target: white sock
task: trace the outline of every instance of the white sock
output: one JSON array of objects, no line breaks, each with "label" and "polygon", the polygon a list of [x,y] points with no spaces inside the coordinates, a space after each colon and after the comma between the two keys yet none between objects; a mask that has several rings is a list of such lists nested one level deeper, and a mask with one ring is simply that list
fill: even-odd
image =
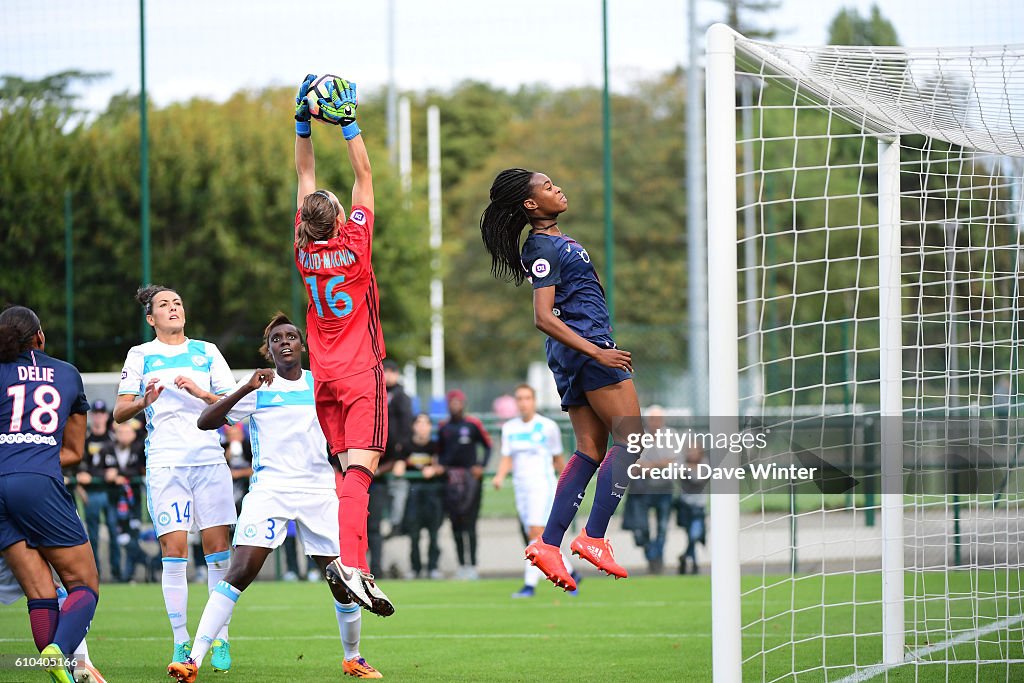
[{"label": "white sock", "polygon": [[167,613],[173,632],[174,643],[188,642],[190,638],[187,627],[187,617],[188,585],[186,572],[187,558],[166,557],[162,559],[163,568],[161,584]]},{"label": "white sock", "polygon": [[211,592],[198,626],[190,657],[199,666],[215,639],[220,638],[219,634],[229,620],[241,591],[224,581],[220,581]]},{"label": "white sock", "polygon": [[[230,551],[226,550],[221,552],[205,555],[208,569],[208,588],[211,595],[220,582],[223,581],[230,566]],[[228,641],[228,625],[230,621],[230,612],[228,612],[228,619],[220,630],[216,635],[217,639]]]},{"label": "white sock", "polygon": [[543,572],[528,561],[525,561],[526,566],[524,573],[524,584],[529,587],[536,587],[543,576]]},{"label": "white sock", "polygon": [[[86,663],[91,663],[89,656],[88,650],[84,637],[81,642],[74,652],[73,657],[75,660],[82,661]],[[58,610],[62,608],[68,594],[66,590],[59,583],[56,588],[58,603]]]},{"label": "white sock", "polygon": [[361,609],[356,603],[339,603],[335,599],[336,613],[345,659],[350,660],[360,656],[359,648],[361,625]]}]

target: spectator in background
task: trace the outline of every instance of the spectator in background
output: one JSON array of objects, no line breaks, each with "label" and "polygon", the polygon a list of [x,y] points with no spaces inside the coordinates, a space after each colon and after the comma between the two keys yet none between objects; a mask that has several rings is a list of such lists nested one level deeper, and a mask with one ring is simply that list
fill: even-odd
[{"label": "spectator in background", "polygon": [[[643,547],[648,564],[649,573],[660,574],[664,568],[664,548],[674,495],[674,479],[633,478],[629,484],[623,519],[623,528],[632,532],[637,546]],[[643,470],[662,468],[679,459],[671,448],[646,448],[638,462]],[[647,431],[651,432],[665,428],[664,410],[659,406],[653,405],[645,410]],[[652,536],[649,517],[652,510],[655,517],[655,529]]]},{"label": "spectator in background", "polygon": [[108,534],[108,559],[112,580],[120,581],[120,551],[116,540],[118,531],[116,506],[117,498],[112,486],[113,478],[116,474],[116,459],[107,454],[113,443],[110,432],[110,414],[105,403],[98,399],[91,406],[88,414],[89,428],[86,436],[85,451],[77,473],[78,493],[84,505],[86,527],[99,573],[102,579],[99,557],[100,530],[101,518]]},{"label": "spectator in background", "polygon": [[[88,430],[86,435],[84,456],[82,462],[70,472],[72,481],[76,478],[77,472],[86,471],[91,461],[99,457],[100,451],[114,442],[111,427],[110,412],[105,402],[101,400],[95,400],[92,404],[88,413]],[[76,487],[76,493],[83,503],[83,507],[88,507],[88,492],[84,483],[80,482],[80,486]],[[94,546],[94,555],[98,556]],[[72,482],[66,478],[66,483]],[[87,478],[91,482],[91,478]]]},{"label": "spectator in background", "polygon": [[677,525],[687,530],[688,543],[684,554],[680,556],[679,574],[698,573],[698,567],[695,556],[697,543],[705,544],[706,491],[705,493],[706,480],[695,479],[697,465],[703,461],[704,454],[700,447],[691,447],[687,453],[685,464],[691,468],[692,477],[681,481],[681,492],[677,506]]},{"label": "spectator in background", "polygon": [[449,418],[440,424],[438,435],[439,463],[442,473],[446,474],[445,507],[449,516],[455,541],[459,567],[456,578],[474,580],[478,578],[477,565],[477,523],[481,502],[481,482],[485,466],[489,458],[492,445],[490,436],[477,418],[465,415],[466,396],[461,390],[453,389],[447,395]]},{"label": "spectator in background", "polygon": [[249,490],[249,480],[253,473],[253,459],[250,441],[241,423],[224,425],[222,433],[222,440],[225,450],[225,457],[231,470],[234,501],[236,513],[240,512],[242,499]]},{"label": "spectator in background", "polygon": [[[380,577],[384,569],[382,523],[386,517],[394,524],[393,514],[389,516],[388,511],[396,505],[392,498],[393,487],[389,476],[397,469],[396,474],[400,476],[404,471],[403,455],[405,444],[402,438],[409,433],[411,425],[411,403],[398,382],[399,376],[397,365],[393,361],[385,360],[383,366],[388,405],[388,432],[384,450],[381,455],[369,489],[369,498],[367,524],[367,550],[370,573]],[[397,487],[402,490],[399,502],[403,508],[405,504],[404,480]]]},{"label": "spectator in background", "polygon": [[[432,437],[433,426],[429,415],[421,413],[413,420],[411,437],[407,443],[405,464],[409,473],[418,472],[422,478],[410,478],[407,504],[402,526],[410,538],[411,552],[410,556],[411,572],[405,578],[420,578],[425,570],[429,579],[442,579],[443,575],[438,567],[440,552],[438,540],[439,530],[444,518],[444,498],[445,484],[438,465],[438,443]],[[424,569],[420,549],[420,537],[423,530],[427,531],[428,538],[427,565]]]},{"label": "spectator in background", "polygon": [[397,363],[387,358],[383,364],[388,404],[388,436],[384,454],[384,459],[393,459],[395,463],[394,477],[388,479],[388,488],[390,499],[390,520],[393,530],[400,533],[409,489],[409,482],[401,476],[405,466],[398,464],[404,462],[407,453],[406,449],[412,436],[412,426],[413,422],[412,403],[400,382],[401,377]]},{"label": "spectator in background", "polygon": [[86,445],[85,458],[98,455],[99,451],[113,443],[113,436],[109,410],[104,400],[97,400],[92,403],[88,415],[89,430],[85,441]]},{"label": "spectator in background", "polygon": [[[380,576],[384,569],[382,521],[388,517],[393,529],[401,520],[401,515],[396,516],[396,509],[404,509],[407,495],[407,482],[399,477],[405,472],[404,449],[410,434],[412,417],[411,412],[411,403],[398,381],[400,377],[397,364],[390,360],[384,360],[383,367],[388,405],[388,432],[384,450],[381,455],[369,491],[367,527],[367,550],[370,573]],[[399,479],[392,478],[390,474],[395,474]]]},{"label": "spectator in background", "polygon": [[102,451],[103,460],[113,464],[113,468],[107,470],[106,479],[111,485],[110,497],[115,509],[117,521],[117,535],[110,541],[125,551],[124,563],[117,572],[122,581],[130,581],[134,576],[137,565],[141,564],[148,569],[150,557],[138,545],[141,526],[142,482],[145,471],[144,447],[136,441],[138,421],[133,420],[116,425],[114,441]]}]

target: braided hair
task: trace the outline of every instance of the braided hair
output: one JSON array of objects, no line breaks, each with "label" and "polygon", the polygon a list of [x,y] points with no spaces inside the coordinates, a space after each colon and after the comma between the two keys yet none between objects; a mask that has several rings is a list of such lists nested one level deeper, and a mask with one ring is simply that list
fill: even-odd
[{"label": "braided hair", "polygon": [[522,231],[530,220],[522,203],[532,195],[534,172],[520,168],[502,170],[495,178],[490,189],[490,202],[481,215],[480,226],[482,239],[492,259],[491,272],[494,277],[520,285],[527,276],[521,262],[519,238]]},{"label": "braided hair", "polygon": [[25,306],[10,306],[0,313],[0,362],[12,362],[23,352],[32,348],[32,342],[36,334],[41,328],[41,324],[35,312]]}]

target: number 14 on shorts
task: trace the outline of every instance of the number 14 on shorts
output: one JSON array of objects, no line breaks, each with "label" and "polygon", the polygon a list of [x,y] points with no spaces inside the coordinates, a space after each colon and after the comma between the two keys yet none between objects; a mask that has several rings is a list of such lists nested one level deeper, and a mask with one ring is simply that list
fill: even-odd
[{"label": "number 14 on shorts", "polygon": [[172,523],[177,524],[187,524],[191,522],[191,501],[186,501],[183,506],[178,501],[170,503],[169,510],[161,511],[158,515],[156,521],[159,526],[166,526]]}]

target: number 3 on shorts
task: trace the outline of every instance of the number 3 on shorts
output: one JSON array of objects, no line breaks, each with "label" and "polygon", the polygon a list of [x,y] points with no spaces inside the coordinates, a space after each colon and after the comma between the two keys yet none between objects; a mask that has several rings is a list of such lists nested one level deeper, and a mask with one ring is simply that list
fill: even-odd
[{"label": "number 3 on shorts", "polygon": [[267,534],[265,537],[266,540],[274,540],[276,520],[273,518],[268,518],[268,523]]}]

